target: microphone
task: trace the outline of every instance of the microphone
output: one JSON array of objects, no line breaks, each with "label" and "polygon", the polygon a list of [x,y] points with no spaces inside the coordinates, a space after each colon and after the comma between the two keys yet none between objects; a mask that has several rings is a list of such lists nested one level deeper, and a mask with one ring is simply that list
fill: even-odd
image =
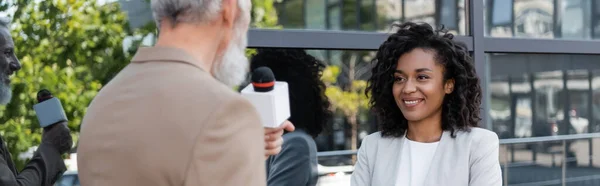
[{"label": "microphone", "polygon": [[66,115],[59,99],[54,97],[48,90],[42,88],[37,94],[37,98],[38,104],[35,104],[33,107],[36,114],[41,127],[44,128],[59,122],[68,121]]},{"label": "microphone", "polygon": [[268,92],[274,89],[275,81],[274,75],[270,68],[266,67],[260,67],[258,68],[257,68],[253,71],[251,79],[252,83],[251,83],[254,89],[254,91],[259,92]]},{"label": "microphone", "polygon": [[271,69],[267,67],[259,67],[254,70],[251,75],[251,84],[245,87],[241,92],[242,96],[249,100],[258,112],[264,127],[271,128],[277,128],[291,116],[290,112],[288,86],[287,82],[276,81],[273,73]]}]

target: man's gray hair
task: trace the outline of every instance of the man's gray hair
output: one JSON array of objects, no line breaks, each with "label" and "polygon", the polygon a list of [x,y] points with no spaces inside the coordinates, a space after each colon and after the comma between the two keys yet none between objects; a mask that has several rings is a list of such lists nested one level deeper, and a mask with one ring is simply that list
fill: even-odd
[{"label": "man's gray hair", "polygon": [[153,13],[154,18],[158,28],[162,19],[169,19],[174,25],[180,22],[195,22],[200,23],[207,22],[213,19],[221,10],[222,0],[152,0],[151,5]]},{"label": "man's gray hair", "polygon": [[10,19],[6,17],[0,17],[0,27],[9,28],[10,24]]}]

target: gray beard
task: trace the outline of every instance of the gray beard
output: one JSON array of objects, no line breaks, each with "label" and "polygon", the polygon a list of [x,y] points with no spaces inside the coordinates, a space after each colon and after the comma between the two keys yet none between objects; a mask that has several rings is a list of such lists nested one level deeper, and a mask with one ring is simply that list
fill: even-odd
[{"label": "gray beard", "polygon": [[225,53],[220,63],[216,63],[213,67],[214,76],[217,80],[230,87],[236,86],[241,84],[246,78],[247,70],[249,65],[248,60],[245,56],[244,49],[240,50],[237,48],[233,48],[230,46]]},{"label": "gray beard", "polygon": [[0,105],[5,105],[9,103],[11,99],[12,95],[12,91],[10,85],[7,84],[3,82],[1,82],[0,85]]},{"label": "gray beard", "polygon": [[215,78],[224,84],[231,87],[239,85],[246,79],[246,75],[248,71],[249,62],[245,55],[245,49],[247,45],[246,31],[245,31],[238,26],[234,31],[234,36],[225,50],[223,55],[220,60],[216,60],[213,64],[212,70]]}]

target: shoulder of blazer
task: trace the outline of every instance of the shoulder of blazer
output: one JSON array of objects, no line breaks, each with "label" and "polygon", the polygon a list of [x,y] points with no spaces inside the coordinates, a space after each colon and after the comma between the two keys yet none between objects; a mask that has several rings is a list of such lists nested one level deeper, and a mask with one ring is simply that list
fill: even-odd
[{"label": "shoulder of blazer", "polygon": [[394,146],[398,142],[400,138],[396,137],[383,137],[380,132],[376,132],[369,135],[362,139],[361,148],[366,147],[365,151],[373,152],[377,151],[378,147],[381,146],[385,148],[385,147]]},{"label": "shoulder of blazer", "polygon": [[377,144],[378,142],[379,141],[383,139],[381,135],[381,132],[375,132],[371,134],[362,139],[361,147],[364,146],[372,146]]},{"label": "shoulder of blazer", "polygon": [[489,130],[477,127],[473,127],[469,132],[462,131],[457,133],[456,137],[457,141],[461,145],[468,145],[470,150],[470,156],[478,156],[494,148],[499,148],[499,139],[496,133]]},{"label": "shoulder of blazer", "polygon": [[473,127],[470,131],[460,131],[456,133],[456,138],[462,140],[460,141],[464,140],[469,142],[473,145],[478,144],[487,144],[496,142],[497,143],[499,142],[498,137],[496,133],[489,130],[477,127]]},{"label": "shoulder of blazer", "polygon": [[[207,105],[206,100],[209,100],[209,103],[217,104],[220,105],[229,102],[242,100],[246,101],[246,99],[238,92],[217,80],[209,74],[201,72],[192,74],[189,78],[183,79],[180,80],[181,84],[179,88],[180,94],[188,94],[193,95],[199,99],[189,100],[187,101],[199,101],[203,103],[199,105],[204,105],[208,107],[215,107],[215,105]],[[188,86],[190,85],[200,85],[198,86]]]}]

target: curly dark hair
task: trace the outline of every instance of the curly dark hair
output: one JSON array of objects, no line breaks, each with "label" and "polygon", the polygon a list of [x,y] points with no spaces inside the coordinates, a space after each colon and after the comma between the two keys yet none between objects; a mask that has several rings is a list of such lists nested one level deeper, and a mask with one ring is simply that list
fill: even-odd
[{"label": "curly dark hair", "polygon": [[470,131],[470,127],[477,127],[480,120],[480,108],[482,93],[477,74],[465,43],[453,40],[454,36],[443,28],[435,31],[430,24],[423,23],[419,24],[410,22],[392,26],[399,29],[390,36],[379,48],[373,61],[374,67],[365,92],[370,98],[370,105],[379,118],[382,137],[399,137],[405,134],[408,128],[408,123],[396,103],[392,91],[394,79],[393,75],[400,57],[416,48],[434,51],[436,61],[444,66],[444,80],[454,79],[455,82],[453,92],[445,96],[442,105],[442,129],[451,132],[451,136],[455,137],[455,131]]},{"label": "curly dark hair", "polygon": [[273,72],[277,81],[284,81],[288,83],[290,96],[290,106],[291,116],[289,120],[294,124],[296,128],[303,129],[313,137],[317,137],[323,130],[332,114],[329,109],[330,103],[325,94],[325,85],[320,79],[325,66],[322,62],[300,49],[281,49],[261,48],[256,55],[251,58],[251,70],[264,66],[269,67]]}]

